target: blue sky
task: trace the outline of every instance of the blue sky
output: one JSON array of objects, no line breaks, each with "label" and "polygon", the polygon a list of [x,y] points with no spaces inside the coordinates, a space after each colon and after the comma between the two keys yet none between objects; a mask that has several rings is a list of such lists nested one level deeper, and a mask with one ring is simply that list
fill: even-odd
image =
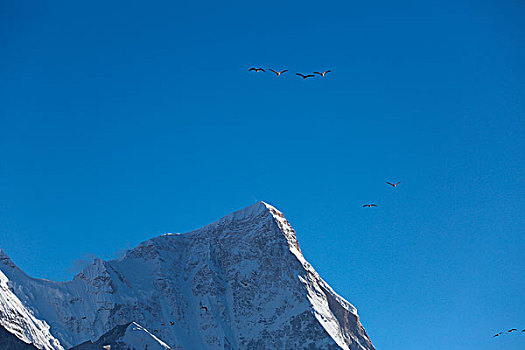
[{"label": "blue sky", "polygon": [[[2,1],[0,10],[0,246],[31,276],[60,280],[70,279],[88,255],[114,259],[123,250],[161,233],[189,231],[262,199],[282,210],[295,228],[304,254],[329,284],[358,308],[363,323],[377,349],[524,349],[525,335],[515,334],[493,339],[492,334],[512,327],[525,328],[524,151],[525,107],[525,4],[520,1],[456,1],[409,2],[301,1],[259,3],[199,1],[34,2]],[[295,73],[331,69],[327,77],[302,81]],[[247,73],[251,66],[291,70],[282,75]],[[394,191],[384,181],[403,181]],[[366,202],[377,202],[379,208],[361,209]]]}]

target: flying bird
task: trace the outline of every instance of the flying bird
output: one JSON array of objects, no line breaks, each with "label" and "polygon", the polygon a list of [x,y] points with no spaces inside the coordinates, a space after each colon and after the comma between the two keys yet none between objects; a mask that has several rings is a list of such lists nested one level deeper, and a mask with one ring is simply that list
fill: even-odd
[{"label": "flying bird", "polygon": [[304,79],[306,79],[310,77],[314,77],[316,76],[309,74],[311,75],[305,75],[298,73],[295,74],[299,76],[300,76]]},{"label": "flying bird", "polygon": [[501,335],[502,334],[504,333],[502,332],[496,334],[492,337],[497,337]]},{"label": "flying bird", "polygon": [[262,68],[250,68],[249,71],[254,71],[258,73],[260,71],[264,72],[266,71]]},{"label": "flying bird", "polygon": [[323,77],[328,73],[332,71],[330,70],[326,70],[328,71],[320,72],[314,72],[314,74],[317,74],[322,76]]},{"label": "flying bird", "polygon": [[170,325],[172,325],[173,327],[174,323],[175,322],[170,321]]},{"label": "flying bird", "polygon": [[83,320],[87,318],[88,317],[84,316],[80,318],[84,319]]},{"label": "flying bird", "polygon": [[399,183],[400,185],[400,181],[394,184],[389,182],[385,182],[395,188]]},{"label": "flying bird", "polygon": [[369,208],[373,207],[377,207],[377,205],[375,204],[364,204],[363,207],[369,207]]},{"label": "flying bird", "polygon": [[208,308],[206,306],[202,305],[201,304],[201,309],[203,309],[207,312],[208,312]]},{"label": "flying bird", "polygon": [[525,329],[524,329],[520,332],[525,332]]},{"label": "flying bird", "polygon": [[248,286],[248,283],[244,282],[240,282],[245,286]]},{"label": "flying bird", "polygon": [[514,328],[515,329],[511,329],[506,332],[509,333],[516,331],[518,330]]},{"label": "flying bird", "polygon": [[269,69],[270,71],[274,73],[278,76],[279,76],[283,73],[287,72],[289,70],[278,71],[272,70],[274,69]]}]

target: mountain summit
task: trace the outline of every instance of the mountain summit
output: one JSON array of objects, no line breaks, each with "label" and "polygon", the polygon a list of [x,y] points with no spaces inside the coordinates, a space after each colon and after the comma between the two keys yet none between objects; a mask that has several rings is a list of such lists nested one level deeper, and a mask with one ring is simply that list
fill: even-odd
[{"label": "mountain summit", "polygon": [[5,263],[0,262],[0,269],[9,281],[7,292],[0,288],[0,293],[13,293],[41,324],[44,332],[48,324],[50,334],[46,334],[46,348],[60,349],[108,338],[131,324],[144,330],[143,334],[150,334],[172,349],[293,349],[324,350],[328,349],[373,350],[373,346],[360,322],[355,307],[338,295],[320,277],[303,256],[294,230],[281,212],[269,204],[259,202],[251,206],[228,215],[212,224],[185,234],[168,234],[153,238],[128,251],[118,260],[105,261],[97,259],[68,282],[55,282],[32,278],[26,275],[3,254]]}]

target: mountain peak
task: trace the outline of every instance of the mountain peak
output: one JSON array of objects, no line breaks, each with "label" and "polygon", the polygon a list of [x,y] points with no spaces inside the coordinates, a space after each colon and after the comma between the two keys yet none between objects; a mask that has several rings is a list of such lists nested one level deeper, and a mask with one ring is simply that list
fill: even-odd
[{"label": "mountain peak", "polygon": [[[0,270],[7,271],[13,276],[14,289],[24,304],[50,325],[50,333],[67,348],[83,343],[90,347],[103,335],[115,335],[114,341],[128,343],[127,336],[174,349],[268,349],[272,348],[306,350],[374,350],[373,346],[360,322],[355,308],[331,289],[302,255],[294,230],[281,211],[263,201],[232,213],[209,225],[181,235],[165,235],[153,238],[128,251],[122,258],[105,262],[97,258],[72,281],[59,283],[32,279],[0,264]],[[103,337],[97,345],[104,346],[109,338]]]},{"label": "mountain peak", "polygon": [[262,214],[270,212],[270,208],[274,208],[267,203],[260,201],[249,206],[239,210],[235,211],[219,220],[219,222],[225,220],[231,219],[236,220],[240,220],[253,217],[256,217]]},{"label": "mountain peak", "polygon": [[92,262],[87,266],[80,271],[74,278],[75,279],[79,278],[84,279],[91,279],[95,278],[99,276],[108,275],[108,271],[107,269],[106,262],[103,260],[99,258],[94,258]]},{"label": "mountain peak", "polygon": [[201,229],[193,231],[191,232],[197,232],[203,230],[213,229],[217,226],[222,226],[241,221],[252,221],[261,223],[265,221],[273,221],[278,227],[279,231],[272,231],[282,233],[286,239],[290,248],[290,250],[300,261],[304,260],[297,239],[295,231],[285,217],[284,214],[275,207],[263,201],[258,202],[241,210],[236,211]]}]

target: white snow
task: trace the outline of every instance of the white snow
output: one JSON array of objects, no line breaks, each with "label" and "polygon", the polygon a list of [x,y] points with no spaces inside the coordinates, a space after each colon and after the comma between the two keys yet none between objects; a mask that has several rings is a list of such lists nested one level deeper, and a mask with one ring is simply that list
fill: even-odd
[{"label": "white snow", "polygon": [[148,350],[166,350],[171,348],[146,329],[140,325],[134,322],[132,322],[128,327],[124,335],[121,340],[121,342],[131,347],[132,346],[138,349],[142,349],[147,347]]},{"label": "white snow", "polygon": [[11,263],[0,263],[0,268],[12,282],[14,292],[24,306],[51,326],[50,332],[67,348],[89,340],[95,341],[118,324],[136,322],[135,330],[130,330],[129,339],[135,334],[149,334],[174,349],[238,349],[249,348],[370,350],[374,348],[359,321],[355,307],[334,292],[320,277],[303,256],[294,230],[281,212],[267,203],[261,202],[228,215],[212,224],[185,234],[168,234],[153,238],[126,252],[121,259],[109,261],[95,260],[71,281],[60,283],[30,278]]},{"label": "white snow", "polygon": [[49,327],[45,322],[34,317],[24,306],[18,298],[9,288],[9,282],[4,273],[0,270],[0,326],[2,326],[9,332],[13,334],[25,343],[35,345],[38,349],[52,350],[54,349],[59,350],[63,349],[58,340],[53,337],[49,332]]}]

